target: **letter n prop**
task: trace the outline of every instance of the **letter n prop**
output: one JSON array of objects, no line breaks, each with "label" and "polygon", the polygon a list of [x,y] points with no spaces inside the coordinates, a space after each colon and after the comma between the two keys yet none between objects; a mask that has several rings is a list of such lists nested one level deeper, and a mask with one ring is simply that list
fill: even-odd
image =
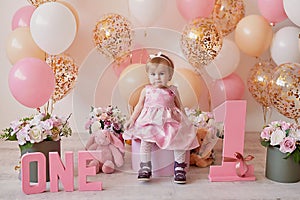
[{"label": "letter n prop", "polygon": [[224,158],[234,158],[235,151],[243,155],[244,147],[245,124],[246,112],[246,100],[228,100],[219,106],[214,109],[214,115],[216,122],[224,122],[224,138],[223,143],[222,162],[221,166],[214,165],[210,166],[209,179],[211,181],[219,182],[232,181],[251,181],[255,180],[254,171],[254,167],[251,165],[248,166],[248,170],[243,177],[238,176],[236,162],[232,161],[227,162]]},{"label": "letter n prop", "polygon": [[59,177],[61,181],[65,191],[69,192],[74,191],[74,169],[73,152],[66,152],[65,155],[65,166],[64,166],[58,153],[59,152],[51,152],[49,153],[50,177],[50,192],[58,192],[58,177]]}]

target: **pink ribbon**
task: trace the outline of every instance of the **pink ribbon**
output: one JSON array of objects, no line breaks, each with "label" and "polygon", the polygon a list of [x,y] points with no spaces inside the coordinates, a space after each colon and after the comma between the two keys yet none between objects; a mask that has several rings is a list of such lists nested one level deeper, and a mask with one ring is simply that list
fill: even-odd
[{"label": "pink ribbon", "polygon": [[245,157],[240,153],[239,152],[235,152],[234,155],[235,158],[228,157],[224,157],[223,161],[226,162],[236,162],[236,166],[235,164],[236,170],[236,174],[240,177],[245,177],[246,173],[247,173],[249,168],[246,162],[246,161],[250,161],[255,158],[253,157],[255,156],[249,155]]}]

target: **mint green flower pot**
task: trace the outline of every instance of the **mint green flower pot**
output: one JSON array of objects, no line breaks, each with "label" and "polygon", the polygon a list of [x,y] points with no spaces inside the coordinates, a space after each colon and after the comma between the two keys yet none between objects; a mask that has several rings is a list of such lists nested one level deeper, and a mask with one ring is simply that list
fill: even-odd
[{"label": "mint green flower pot", "polygon": [[300,164],[298,164],[294,161],[292,156],[286,159],[284,159],[287,155],[279,151],[279,148],[269,146],[267,149],[266,161],[266,165],[265,174],[268,179],[278,182],[285,183],[294,183],[300,181]]},{"label": "mint green flower pot", "polygon": [[[25,154],[26,153],[36,152],[40,152],[44,154],[46,158],[46,181],[48,182],[50,181],[49,174],[49,152],[58,152],[60,156],[61,154],[61,149],[60,140],[58,141],[45,141],[38,143],[34,143],[32,147],[21,151],[21,156]],[[38,173],[37,162],[31,162],[30,165],[30,182],[34,182],[34,183],[38,182]]]}]

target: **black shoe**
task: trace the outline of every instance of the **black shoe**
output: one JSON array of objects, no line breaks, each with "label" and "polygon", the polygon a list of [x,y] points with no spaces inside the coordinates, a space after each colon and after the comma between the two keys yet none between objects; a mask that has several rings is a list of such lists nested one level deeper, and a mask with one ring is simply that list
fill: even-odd
[{"label": "black shoe", "polygon": [[[179,163],[175,161],[174,168],[174,181],[175,183],[184,184],[186,183],[186,172],[184,170],[185,167],[187,166],[186,163]],[[175,170],[176,168],[177,167],[183,168],[183,170]]]},{"label": "black shoe", "polygon": [[141,162],[140,165],[140,170],[138,172],[138,180],[143,181],[149,181],[152,174],[152,165],[150,160],[149,162],[145,163]]}]

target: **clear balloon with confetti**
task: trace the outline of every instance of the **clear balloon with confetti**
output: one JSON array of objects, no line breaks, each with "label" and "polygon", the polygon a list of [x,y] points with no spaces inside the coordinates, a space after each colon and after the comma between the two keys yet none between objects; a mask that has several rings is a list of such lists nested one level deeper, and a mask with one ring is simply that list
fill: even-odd
[{"label": "clear balloon with confetti", "polygon": [[277,110],[279,112],[283,115],[289,118],[294,119],[298,124],[298,119],[300,116],[300,63],[285,63],[278,66],[269,85],[269,91],[270,97],[272,104]]},{"label": "clear balloon with confetti", "polygon": [[218,54],[222,47],[222,43],[223,39],[212,19],[206,18],[196,18],[190,23],[185,26],[181,38],[181,48],[185,56],[189,62],[192,66],[199,70],[210,63]]},{"label": "clear balloon with confetti", "polygon": [[104,16],[97,22],[93,31],[93,41],[98,51],[109,58],[114,59],[117,63],[121,63],[123,58],[130,52],[132,44],[133,32],[131,23],[124,17],[118,14],[108,14]]}]

